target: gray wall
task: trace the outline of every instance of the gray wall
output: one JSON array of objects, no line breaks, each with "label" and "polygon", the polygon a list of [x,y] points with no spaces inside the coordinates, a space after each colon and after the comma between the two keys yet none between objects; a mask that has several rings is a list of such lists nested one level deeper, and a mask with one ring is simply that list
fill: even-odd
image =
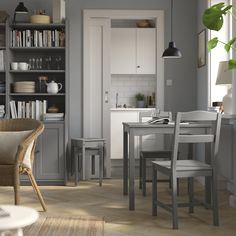
[{"label": "gray wall", "polygon": [[[197,103],[197,91],[196,93],[197,84],[196,79],[197,75],[196,64],[197,66],[196,55],[197,43],[196,39],[197,25],[197,0],[174,0],[174,8],[173,19],[174,23],[173,27],[174,31],[173,36],[178,48],[182,51],[183,59],[165,61],[165,79],[173,79],[173,87],[165,87],[165,109],[175,112],[196,109]],[[69,50],[70,54],[69,59],[69,69],[70,75],[69,82],[70,86],[69,90],[70,108],[70,133],[72,137],[81,136],[82,126],[82,9],[139,9],[152,10],[156,9],[165,11],[165,43],[167,48],[170,37],[170,0],[83,0],[66,0],[67,4],[67,17],[70,23],[69,38]],[[46,9],[46,12],[50,14],[52,8],[50,0],[24,0],[25,5],[32,13],[35,8],[41,8]],[[6,10],[12,15],[18,1],[14,0],[0,1],[0,9]]]},{"label": "gray wall", "polygon": [[[198,68],[197,73],[197,108],[200,109],[206,110],[208,106],[208,97],[210,96],[209,92],[208,79],[208,53],[206,53],[207,60],[207,64],[204,66],[200,68]],[[197,13],[197,32],[199,32],[205,28],[203,24],[202,23],[202,15],[204,11],[207,7],[208,3],[208,1],[204,0],[198,0]]]},{"label": "gray wall", "polygon": [[[197,43],[196,39],[197,11],[197,0],[174,0],[174,26],[173,24],[174,32],[174,39],[177,45],[181,50],[184,58],[171,61],[166,61],[165,66],[165,79],[173,79],[173,87],[166,87],[165,106],[166,110],[178,111],[191,110],[196,108],[196,86],[196,53]],[[165,10],[165,41],[167,46],[170,39],[170,1],[164,0],[98,0],[67,0],[67,15],[70,21],[70,84],[71,114],[70,118],[71,126],[71,137],[81,135],[82,126],[81,128],[82,96],[82,92],[81,90],[82,84],[82,9],[138,9]]]}]

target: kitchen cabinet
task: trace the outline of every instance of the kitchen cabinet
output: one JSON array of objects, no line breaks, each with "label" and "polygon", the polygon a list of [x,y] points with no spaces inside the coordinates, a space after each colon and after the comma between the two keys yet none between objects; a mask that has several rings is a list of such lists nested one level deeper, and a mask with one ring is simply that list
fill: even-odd
[{"label": "kitchen cabinet", "polygon": [[[111,158],[114,159],[123,159],[123,127],[122,123],[125,122],[139,122],[139,113],[143,111],[147,111],[151,109],[145,109],[147,108],[142,109],[130,108],[122,109],[117,108],[119,109],[111,109]],[[142,146],[143,150],[150,150],[163,149],[163,140],[164,139],[160,138],[157,140],[155,135],[148,135],[142,137]],[[139,158],[139,137],[135,137],[135,158]],[[148,121],[146,120],[142,120],[142,122]]]},{"label": "kitchen cabinet", "polygon": [[64,181],[64,143],[64,123],[51,123],[49,124],[45,123],[45,129],[41,136],[37,139],[36,153],[34,165],[35,171],[35,177],[38,182],[51,181],[57,182]]},{"label": "kitchen cabinet", "polygon": [[111,31],[111,74],[156,74],[156,28],[112,28]]},{"label": "kitchen cabinet", "polygon": [[[138,111],[133,111],[129,110],[125,111],[114,110],[116,111],[111,111],[111,158],[114,159],[123,159],[123,127],[122,123],[125,122],[138,122]],[[138,151],[136,145],[135,148],[135,157],[137,157]],[[135,144],[137,145],[138,138],[136,136],[135,140]]]}]

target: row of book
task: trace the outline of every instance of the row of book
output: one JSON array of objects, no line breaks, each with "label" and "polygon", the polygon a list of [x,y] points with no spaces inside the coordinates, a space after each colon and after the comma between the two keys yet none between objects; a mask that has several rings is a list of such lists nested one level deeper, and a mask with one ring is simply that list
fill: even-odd
[{"label": "row of book", "polygon": [[12,100],[11,102],[10,100],[10,107],[11,117],[14,118],[30,118],[39,120],[43,120],[44,116],[45,113],[46,115],[47,107],[47,100],[40,101],[40,100],[31,101],[27,102],[23,101],[16,101]]},{"label": "row of book", "polygon": [[12,30],[11,33],[11,46],[14,47],[64,47],[65,45],[65,33],[63,30],[59,30],[55,29],[56,30]]},{"label": "row of book", "polygon": [[[11,102],[10,100],[10,107],[11,117],[14,118],[30,118],[39,120],[50,121],[63,121],[64,119],[64,113],[47,113],[47,100],[38,100],[26,102],[24,101],[16,101],[12,100]],[[0,108],[1,110],[1,105]]]}]

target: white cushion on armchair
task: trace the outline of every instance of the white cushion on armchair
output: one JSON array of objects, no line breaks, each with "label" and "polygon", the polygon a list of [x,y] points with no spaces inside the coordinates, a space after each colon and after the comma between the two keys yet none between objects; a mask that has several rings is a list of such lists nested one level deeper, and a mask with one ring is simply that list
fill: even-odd
[{"label": "white cushion on armchair", "polygon": [[[15,132],[9,131],[0,131],[0,163],[3,164],[13,164],[15,163],[16,155],[18,148],[19,144],[25,139],[32,133],[32,129],[27,131],[13,131]],[[30,168],[31,168],[31,162],[30,158],[33,145],[33,141],[27,149],[27,150],[23,159],[23,166]]]}]

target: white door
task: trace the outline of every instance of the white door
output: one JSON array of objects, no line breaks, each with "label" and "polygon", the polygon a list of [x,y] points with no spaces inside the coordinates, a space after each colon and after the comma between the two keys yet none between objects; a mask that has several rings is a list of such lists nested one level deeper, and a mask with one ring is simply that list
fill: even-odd
[{"label": "white door", "polygon": [[137,32],[137,74],[155,74],[156,72],[156,30],[155,28],[151,28],[139,29],[138,27]]},{"label": "white door", "polygon": [[83,136],[90,138],[106,138],[107,142],[106,149],[107,158],[105,162],[106,167],[105,172],[106,176],[110,176],[110,146],[109,142],[110,138],[110,20],[103,18],[91,18],[86,26],[89,28],[84,31],[88,40],[84,42],[84,65],[83,88]]},{"label": "white door", "polygon": [[134,28],[114,28],[112,29],[111,30],[111,73],[114,74],[136,74],[136,29]]}]

